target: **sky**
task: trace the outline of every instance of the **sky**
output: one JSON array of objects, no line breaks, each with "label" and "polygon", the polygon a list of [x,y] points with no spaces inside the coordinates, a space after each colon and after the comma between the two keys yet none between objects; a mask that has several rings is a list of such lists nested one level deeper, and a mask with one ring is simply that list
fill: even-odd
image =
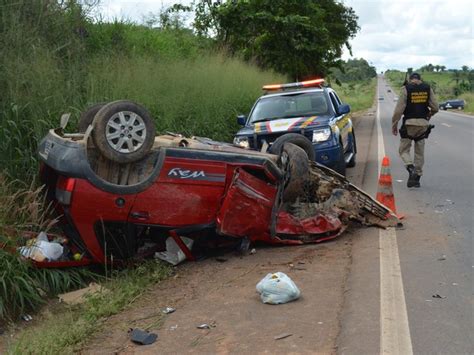
[{"label": "sky", "polygon": [[[417,68],[430,63],[434,65],[444,65],[448,68],[459,69],[463,65],[474,68],[474,1],[466,0],[343,0],[345,5],[353,8],[359,18],[358,23],[361,29],[350,42],[352,49],[352,57],[365,59],[380,72],[389,69],[405,70],[409,67]],[[176,3],[189,4],[191,0],[102,0],[99,11],[104,19],[123,18],[138,22],[151,13],[158,14],[162,6],[166,6]],[[345,50],[343,59],[351,58],[349,51]]]}]

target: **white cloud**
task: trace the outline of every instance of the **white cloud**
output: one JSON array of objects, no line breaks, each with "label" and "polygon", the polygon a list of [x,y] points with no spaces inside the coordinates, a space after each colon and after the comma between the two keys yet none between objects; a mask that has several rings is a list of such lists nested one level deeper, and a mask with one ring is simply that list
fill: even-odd
[{"label": "white cloud", "polygon": [[[441,0],[420,0],[416,1],[402,0],[344,0],[345,5],[352,7],[359,17],[359,25],[362,29],[351,42],[353,57],[363,57],[376,66],[378,71],[389,69],[399,69],[404,70],[408,67],[416,68],[430,63],[444,65],[450,68],[459,68],[463,65],[474,67],[473,51],[474,45],[473,25],[474,21],[474,7],[471,0],[460,0],[453,2],[449,2]],[[346,59],[350,57],[347,50],[344,55]]]}]

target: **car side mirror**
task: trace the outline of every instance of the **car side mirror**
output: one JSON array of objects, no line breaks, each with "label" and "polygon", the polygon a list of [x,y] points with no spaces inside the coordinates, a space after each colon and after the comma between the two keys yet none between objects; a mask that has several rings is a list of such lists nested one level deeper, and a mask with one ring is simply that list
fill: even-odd
[{"label": "car side mirror", "polygon": [[344,114],[348,114],[350,111],[350,105],[346,104],[343,104],[339,106],[337,112],[338,110],[338,114],[342,115]]},{"label": "car side mirror", "polygon": [[237,118],[237,123],[242,126],[244,126],[246,122],[247,118],[245,115],[238,115]]}]

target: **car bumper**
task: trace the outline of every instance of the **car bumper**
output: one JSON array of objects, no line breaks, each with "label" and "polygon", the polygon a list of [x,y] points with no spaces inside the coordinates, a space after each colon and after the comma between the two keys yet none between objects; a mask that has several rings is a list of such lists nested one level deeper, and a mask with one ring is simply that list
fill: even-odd
[{"label": "car bumper", "polygon": [[337,146],[321,147],[320,145],[316,144],[317,145],[313,145],[316,155],[316,162],[317,162],[330,168],[332,168],[336,166],[340,158],[340,153],[339,149],[340,149],[338,145]]}]

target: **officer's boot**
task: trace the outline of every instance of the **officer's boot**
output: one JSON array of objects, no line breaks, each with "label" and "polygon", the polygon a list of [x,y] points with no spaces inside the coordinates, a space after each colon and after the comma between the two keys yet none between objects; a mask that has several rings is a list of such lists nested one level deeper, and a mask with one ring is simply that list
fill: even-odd
[{"label": "officer's boot", "polygon": [[416,174],[414,165],[412,164],[410,164],[406,166],[406,168],[409,174],[409,177],[407,183],[407,187],[415,187],[416,183],[416,178],[417,174]]},{"label": "officer's boot", "polygon": [[414,183],[413,187],[420,187],[421,185],[420,183],[421,175],[415,174],[414,179]]}]

